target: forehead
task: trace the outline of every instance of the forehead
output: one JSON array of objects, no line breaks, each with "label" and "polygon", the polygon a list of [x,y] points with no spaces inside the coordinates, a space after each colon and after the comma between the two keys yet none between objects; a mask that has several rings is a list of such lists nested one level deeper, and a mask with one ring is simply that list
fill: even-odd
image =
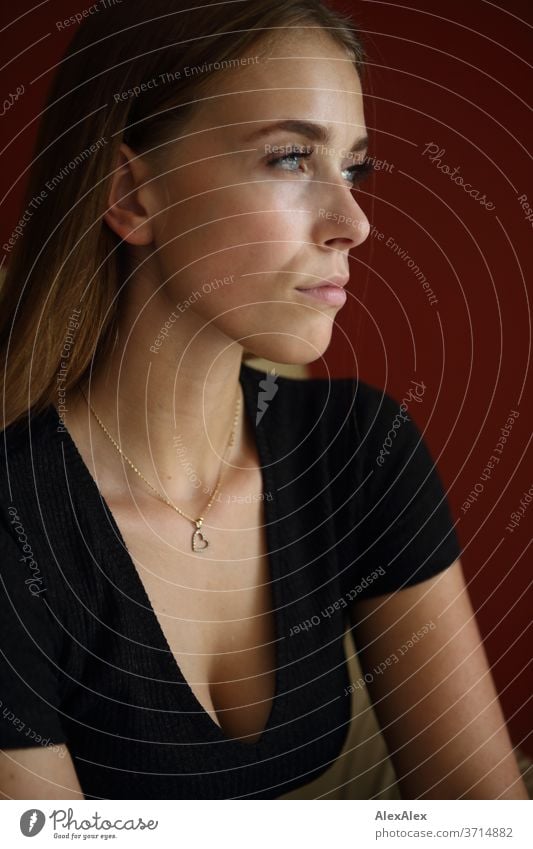
[{"label": "forehead", "polygon": [[359,77],[351,56],[325,30],[315,29],[294,34],[289,31],[259,42],[240,57],[240,64],[220,71],[210,79],[200,97],[192,124],[197,129],[226,125],[226,134],[241,135],[248,134],[265,122],[287,118],[297,118],[329,125],[332,137],[353,139],[355,127],[363,136],[365,130],[362,93]]}]

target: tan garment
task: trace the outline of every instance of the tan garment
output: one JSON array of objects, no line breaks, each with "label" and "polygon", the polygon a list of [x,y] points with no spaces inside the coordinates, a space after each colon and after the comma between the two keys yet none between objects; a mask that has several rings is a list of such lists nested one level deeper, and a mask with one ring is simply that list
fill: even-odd
[{"label": "tan garment", "polygon": [[[285,799],[401,799],[394,769],[374,711],[368,696],[367,688],[363,687],[351,693],[352,720],[345,744],[338,758],[320,777],[296,790],[278,797]],[[344,640],[345,651],[348,662],[349,681],[356,682],[362,673],[349,631],[347,631]],[[521,749],[515,749],[517,762],[530,797],[533,798],[533,762]]]},{"label": "tan garment", "polygon": [[[387,747],[368,696],[367,688],[363,687],[351,693],[352,720],[345,744],[338,758],[320,777],[297,789],[278,798],[282,799],[401,799],[392,763],[388,755]],[[347,631],[344,638],[345,652],[348,659],[349,681],[356,682],[362,673],[349,631]]]}]

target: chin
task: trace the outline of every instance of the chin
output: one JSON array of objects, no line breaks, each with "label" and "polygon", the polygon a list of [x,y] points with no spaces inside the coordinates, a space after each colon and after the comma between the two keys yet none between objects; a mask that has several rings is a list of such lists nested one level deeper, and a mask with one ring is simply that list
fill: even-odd
[{"label": "chin", "polygon": [[329,346],[331,339],[330,333],[328,339],[307,341],[303,339],[292,339],[288,337],[278,336],[276,341],[272,345],[264,344],[253,347],[248,344],[246,357],[264,359],[276,363],[288,365],[307,365],[322,358]]}]

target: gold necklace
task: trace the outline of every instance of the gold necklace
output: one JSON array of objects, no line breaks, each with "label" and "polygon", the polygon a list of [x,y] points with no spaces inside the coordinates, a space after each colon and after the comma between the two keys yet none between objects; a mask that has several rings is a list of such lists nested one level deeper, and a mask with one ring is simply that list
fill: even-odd
[{"label": "gold necklace", "polygon": [[[142,474],[139,470],[125,454],[121,448],[113,438],[90,404],[81,387],[78,387],[92,413],[103,430],[115,447],[134,470],[144,481],[160,499],[170,506],[182,516],[195,524],[196,528],[192,535],[191,542],[191,547],[194,552],[205,550],[209,544],[208,541],[200,530],[203,522],[217,494],[225,469],[223,468],[219,475],[217,483],[212,497],[204,511],[204,515],[195,519],[186,514],[176,506],[164,495],[151,484]],[[224,457],[224,461],[234,443],[236,428],[241,406],[241,398],[239,393],[236,409],[233,426]]]}]

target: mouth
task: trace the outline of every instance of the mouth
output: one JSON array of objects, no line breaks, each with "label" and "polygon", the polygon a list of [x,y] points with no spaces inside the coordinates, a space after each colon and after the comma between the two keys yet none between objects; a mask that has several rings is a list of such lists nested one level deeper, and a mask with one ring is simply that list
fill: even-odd
[{"label": "mouth", "polygon": [[300,291],[306,291],[310,289],[319,288],[327,286],[345,287],[349,279],[349,275],[344,276],[333,276],[329,278],[311,283],[307,286],[295,287]]},{"label": "mouth", "polygon": [[332,278],[325,281],[319,281],[307,287],[296,287],[296,291],[300,292],[305,296],[333,306],[341,306],[347,301],[347,295],[343,287],[347,284],[349,278]]}]

